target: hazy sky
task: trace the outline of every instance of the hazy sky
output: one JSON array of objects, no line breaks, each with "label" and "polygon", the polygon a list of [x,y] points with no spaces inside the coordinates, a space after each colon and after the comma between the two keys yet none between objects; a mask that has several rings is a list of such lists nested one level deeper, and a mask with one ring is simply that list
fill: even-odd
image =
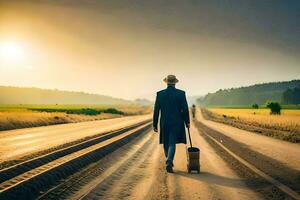
[{"label": "hazy sky", "polygon": [[0,85],[28,86],[90,92],[131,99],[139,97],[153,98],[156,91],[165,87],[162,79],[168,74],[175,74],[180,81],[177,87],[187,91],[188,95],[200,95],[215,91],[221,88],[228,88],[249,85],[254,83],[300,79],[300,0],[251,0],[247,1],[229,0],[191,0],[187,1],[179,0],[65,0],[34,0],[30,1],[22,0],[0,0]]}]

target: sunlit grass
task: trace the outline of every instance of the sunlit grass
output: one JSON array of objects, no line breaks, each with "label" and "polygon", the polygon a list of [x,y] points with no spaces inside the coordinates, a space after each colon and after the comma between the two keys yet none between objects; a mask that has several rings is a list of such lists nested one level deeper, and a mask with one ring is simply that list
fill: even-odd
[{"label": "sunlit grass", "polygon": [[[236,116],[248,115],[246,116],[253,115],[260,115],[267,116],[273,118],[273,117],[277,117],[279,116],[270,115],[270,109],[263,108],[261,109],[253,109],[235,108],[210,108],[209,110],[216,112],[220,114],[226,114]],[[300,110],[294,109],[282,109],[281,113],[283,114],[278,117],[282,117],[291,115],[300,116]]]},{"label": "sunlit grass", "polygon": [[8,130],[13,129],[57,124],[79,122],[106,119],[132,115],[146,114],[151,112],[151,107],[147,107],[134,105],[127,105],[129,106],[121,105],[108,105],[104,106],[94,105],[0,105],[0,130]]},{"label": "sunlit grass", "polygon": [[111,108],[114,108],[123,112],[128,115],[133,114],[142,114],[151,112],[151,107],[147,106],[131,105],[65,105],[61,104],[53,105],[30,105],[24,104],[14,105],[0,104],[0,112],[15,112],[24,111],[29,110],[27,111],[34,110],[42,109],[69,110],[76,110],[80,109],[89,108],[99,110],[103,110]]},{"label": "sunlit grass", "polygon": [[238,118],[245,121],[250,124],[253,123],[257,123],[268,126],[272,126],[281,128],[283,130],[290,130],[299,129],[300,127],[300,110],[291,110],[283,109],[281,115],[270,115],[270,110],[268,109],[238,109],[216,108],[210,108],[209,110],[217,114],[229,117],[233,117]]}]

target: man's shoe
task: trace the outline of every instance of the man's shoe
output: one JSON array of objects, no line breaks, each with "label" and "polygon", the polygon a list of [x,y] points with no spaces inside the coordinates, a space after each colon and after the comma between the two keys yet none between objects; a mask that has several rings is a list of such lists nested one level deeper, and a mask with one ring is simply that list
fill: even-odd
[{"label": "man's shoe", "polygon": [[169,161],[166,161],[166,165],[171,165],[173,168],[174,166],[173,162]]},{"label": "man's shoe", "polygon": [[169,173],[173,173],[173,169],[172,165],[167,165],[166,167],[166,171]]}]

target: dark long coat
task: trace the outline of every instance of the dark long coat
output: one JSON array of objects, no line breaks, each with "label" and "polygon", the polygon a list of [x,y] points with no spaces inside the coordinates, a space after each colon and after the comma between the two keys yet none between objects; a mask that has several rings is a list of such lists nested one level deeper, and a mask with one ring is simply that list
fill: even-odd
[{"label": "dark long coat", "polygon": [[156,129],[158,125],[159,113],[160,115],[160,138],[159,143],[161,144],[168,143],[169,136],[175,137],[177,143],[186,143],[186,138],[185,125],[190,123],[189,115],[189,111],[187,102],[185,92],[176,88],[172,86],[168,86],[167,89],[157,92],[157,95],[154,108],[153,121],[153,125]]}]

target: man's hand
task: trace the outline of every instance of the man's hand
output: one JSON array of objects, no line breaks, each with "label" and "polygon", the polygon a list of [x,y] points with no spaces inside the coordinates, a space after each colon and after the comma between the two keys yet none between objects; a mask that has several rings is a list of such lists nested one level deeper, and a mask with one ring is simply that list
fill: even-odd
[{"label": "man's hand", "polygon": [[156,132],[158,132],[158,129],[155,127],[153,127],[153,131]]},{"label": "man's hand", "polygon": [[190,123],[186,124],[186,127],[189,128],[190,128]]}]

